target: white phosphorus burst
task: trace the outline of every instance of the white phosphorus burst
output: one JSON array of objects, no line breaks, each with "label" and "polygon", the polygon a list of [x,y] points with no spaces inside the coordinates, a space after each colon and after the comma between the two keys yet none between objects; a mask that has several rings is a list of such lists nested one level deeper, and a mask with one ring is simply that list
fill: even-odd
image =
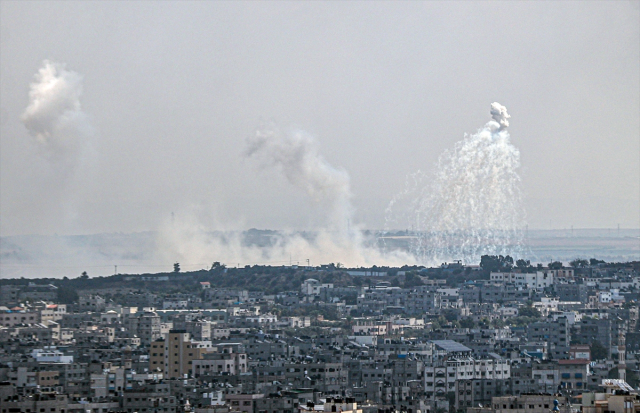
[{"label": "white phosphorus burst", "polygon": [[45,60],[35,77],[35,81],[30,85],[29,104],[22,115],[21,119],[28,131],[52,161],[69,166],[74,166],[80,151],[87,140],[93,133],[93,129],[87,115],[83,112],[80,101],[82,93],[82,76],[75,72],[66,69],[64,64]]},{"label": "white phosphorus burst", "polygon": [[[520,153],[510,142],[510,136],[507,130],[509,116],[504,106],[493,103],[490,108],[493,119],[475,134],[465,136],[463,140],[456,143],[453,150],[446,151],[440,156],[434,174],[429,176],[419,172],[408,177],[404,191],[394,198],[387,209],[387,227],[404,223],[413,229],[412,251],[423,264],[435,264],[447,261],[460,260],[466,263],[478,263],[482,254],[522,256],[524,241],[522,231],[525,221],[520,185],[520,178],[517,171],[520,165]],[[402,211],[397,210],[403,201],[406,208]]]}]

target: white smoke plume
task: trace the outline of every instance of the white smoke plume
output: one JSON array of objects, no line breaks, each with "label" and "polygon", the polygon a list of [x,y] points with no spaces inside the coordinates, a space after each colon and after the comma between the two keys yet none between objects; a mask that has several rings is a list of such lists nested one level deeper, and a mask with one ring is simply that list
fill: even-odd
[{"label": "white smoke plume", "polygon": [[255,135],[247,140],[246,156],[258,158],[264,165],[278,167],[290,183],[305,190],[315,201],[328,203],[331,211],[330,222],[332,229],[344,232],[349,230],[347,223],[351,221],[352,209],[350,202],[351,195],[349,174],[345,171],[335,168],[324,159],[319,152],[315,139],[304,131],[296,130],[289,133],[282,133],[274,124],[257,130]]},{"label": "white smoke plume", "polygon": [[507,112],[507,108],[503,106],[496,102],[491,103],[491,108],[490,112],[494,120],[499,123],[501,129],[506,129],[509,125],[508,118],[509,120],[510,116]]},{"label": "white smoke plume", "polygon": [[[520,165],[520,153],[510,142],[510,136],[506,129],[508,116],[506,108],[494,102],[491,106],[492,119],[474,135],[466,135],[463,140],[456,143],[453,150],[444,152],[440,157],[434,173],[428,177],[420,173],[409,176],[404,192],[395,197],[387,211],[387,227],[401,223],[414,229],[413,251],[424,265],[438,264],[444,261],[461,260],[467,263],[477,263],[484,254],[521,255],[523,251],[523,241],[522,230],[525,224],[525,216],[520,188],[520,178],[517,171]],[[406,211],[398,208],[403,201],[406,205]]]},{"label": "white smoke plume", "polygon": [[77,159],[78,154],[92,130],[88,117],[82,110],[80,99],[82,92],[82,77],[77,73],[66,69],[65,65],[45,60],[35,77],[35,82],[31,84],[29,95],[30,101],[21,118],[25,126],[52,161],[73,166]]},{"label": "white smoke plume", "polygon": [[258,158],[263,166],[278,168],[291,184],[303,189],[317,202],[327,206],[324,227],[305,233],[278,233],[272,237],[270,245],[263,246],[249,245],[239,232],[210,232],[189,214],[170,225],[166,224],[161,231],[159,243],[164,254],[163,259],[202,263],[220,261],[229,265],[262,264],[282,265],[290,262],[304,264],[308,260],[313,265],[335,262],[350,267],[378,265],[397,265],[412,264],[416,261],[409,253],[394,251],[385,253],[378,248],[376,239],[367,239],[356,225],[352,224],[353,209],[350,201],[351,195],[349,174],[345,171],[334,167],[323,158],[313,137],[299,130],[283,134],[275,125],[259,129],[247,142],[245,156]]},{"label": "white smoke plume", "polygon": [[180,262],[185,269],[204,268],[213,261],[221,261],[229,266],[258,264],[267,265],[286,265],[290,263],[304,265],[308,262],[312,265],[332,263],[340,263],[348,267],[379,265],[388,265],[401,266],[405,264],[413,264],[417,261],[410,253],[401,251],[383,252],[375,244],[375,240],[369,243],[357,229],[351,230],[354,234],[350,237],[338,232],[327,229],[298,233],[277,232],[272,237],[270,245],[253,245],[247,241],[243,233],[236,231],[212,231],[190,215],[181,216],[172,223],[166,222],[160,229],[157,244],[157,260],[167,262]]}]

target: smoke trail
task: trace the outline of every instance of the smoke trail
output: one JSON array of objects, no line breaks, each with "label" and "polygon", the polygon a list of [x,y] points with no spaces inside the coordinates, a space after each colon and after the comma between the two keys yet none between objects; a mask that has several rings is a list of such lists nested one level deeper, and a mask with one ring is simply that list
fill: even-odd
[{"label": "smoke trail", "polygon": [[30,101],[21,118],[24,125],[53,162],[64,164],[69,167],[74,166],[78,153],[88,137],[93,131],[87,116],[82,110],[80,102],[80,97],[82,93],[82,78],[78,73],[66,70],[65,65],[45,60],[35,77],[35,82],[31,84],[29,95]]},{"label": "smoke trail", "polygon": [[346,234],[350,231],[348,223],[352,219],[353,210],[350,202],[351,194],[349,176],[346,171],[335,168],[324,159],[319,152],[316,141],[313,137],[301,130],[295,130],[289,133],[281,133],[274,124],[257,130],[255,136],[247,140],[246,157],[254,156],[260,159],[264,165],[279,167],[290,183],[305,190],[316,202],[327,202],[330,207],[329,223],[333,230],[338,230],[345,235],[354,236],[356,233]]},{"label": "smoke trail", "polygon": [[416,237],[411,248],[424,264],[432,264],[459,259],[467,263],[477,263],[483,254],[520,255],[523,250],[523,237],[521,232],[525,217],[520,189],[520,178],[516,171],[520,165],[520,153],[510,142],[510,136],[507,130],[509,116],[505,107],[493,102],[491,106],[492,120],[475,134],[469,135],[455,145],[452,151],[445,151],[440,157],[434,174],[429,181],[420,173],[411,176],[404,191],[393,199],[387,211],[388,225],[395,225],[402,220],[402,211],[397,211],[396,205],[403,201],[407,204],[409,220],[406,224],[415,229]]}]

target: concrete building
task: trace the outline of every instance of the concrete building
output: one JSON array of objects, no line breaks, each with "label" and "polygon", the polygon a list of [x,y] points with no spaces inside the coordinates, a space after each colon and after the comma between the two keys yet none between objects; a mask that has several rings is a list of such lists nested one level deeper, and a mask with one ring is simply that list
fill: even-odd
[{"label": "concrete building", "polygon": [[[465,380],[465,384],[460,385],[459,391],[463,391],[465,396],[471,390],[475,392],[477,387],[492,386],[495,381],[504,381],[510,379],[510,364],[508,360],[494,359],[489,359],[477,360],[472,358],[460,359],[455,358],[444,361],[429,363],[425,364],[424,377],[424,386],[425,394],[430,397],[443,396],[450,392],[456,391],[456,382]],[[465,405],[467,400],[474,400],[464,396],[459,400],[464,401]],[[485,380],[488,382],[471,382],[474,380]]]},{"label": "concrete building", "polygon": [[[554,401],[558,401],[558,406],[567,406],[567,400],[565,397],[549,394],[523,394],[519,396],[506,396],[493,398],[491,402],[492,413],[548,413],[553,410],[555,405]],[[560,411],[564,412],[568,410],[561,407]]]},{"label": "concrete building", "polygon": [[149,360],[149,370],[153,372],[158,370],[162,371],[165,378],[181,378],[192,374],[192,365],[194,360],[202,359],[205,353],[213,351],[211,347],[204,347],[201,342],[191,341],[189,333],[184,330],[171,330],[166,339],[157,340],[151,343],[151,350]]},{"label": "concrete building", "polygon": [[558,370],[560,382],[560,386],[565,389],[572,390],[576,394],[586,390],[589,374],[590,376],[590,361],[583,359],[567,359],[558,361]]},{"label": "concrete building", "polygon": [[237,343],[223,343],[216,345],[214,352],[209,352],[203,353],[201,359],[192,360],[192,373],[194,377],[199,377],[205,375],[227,374],[232,375],[242,374],[247,372],[248,364],[248,357],[244,350],[244,345]]},{"label": "concrete building", "polygon": [[301,291],[303,295],[311,295],[315,296],[320,294],[321,289],[325,288],[329,289],[333,288],[333,284],[327,283],[322,284],[318,280],[314,279],[307,279],[302,283],[301,287]]},{"label": "concrete building", "polygon": [[176,397],[171,394],[171,389],[169,384],[161,383],[148,383],[141,386],[136,386],[129,390],[124,391],[122,397],[122,409],[128,413],[141,412],[150,412],[177,413],[177,404]]},{"label": "concrete building", "polygon": [[548,356],[556,360],[568,357],[569,348],[571,339],[568,319],[561,317],[552,322],[547,321],[532,323],[526,330],[528,342],[547,342]]}]

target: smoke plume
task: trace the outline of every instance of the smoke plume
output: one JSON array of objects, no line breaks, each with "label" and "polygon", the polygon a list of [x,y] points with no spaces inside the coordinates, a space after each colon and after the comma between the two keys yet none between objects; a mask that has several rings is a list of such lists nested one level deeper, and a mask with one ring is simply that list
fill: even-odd
[{"label": "smoke plume", "polygon": [[[484,254],[520,255],[523,251],[523,240],[522,231],[525,215],[521,200],[520,179],[517,170],[520,165],[520,152],[510,142],[510,136],[507,130],[509,116],[505,107],[493,102],[490,113],[493,119],[475,134],[465,136],[463,140],[456,143],[453,150],[444,152],[439,158],[435,171],[430,177],[420,173],[409,176],[404,192],[396,196],[387,210],[387,226],[403,223],[414,229],[415,239],[413,251],[425,265],[439,264],[444,261],[461,260],[467,263],[477,263]],[[403,203],[409,206],[407,210],[402,210],[397,207]]]},{"label": "smoke plume", "polygon": [[208,231],[198,220],[187,217],[163,227],[159,241],[160,249],[164,254],[162,258],[184,262],[204,262],[219,261],[231,264],[267,264],[304,263],[308,260],[313,265],[334,262],[348,266],[375,265],[401,265],[414,263],[415,259],[406,252],[393,251],[385,253],[379,249],[375,237],[366,238],[358,226],[352,223],[353,208],[350,202],[351,195],[349,174],[345,171],[334,167],[323,158],[313,137],[303,131],[297,130],[284,134],[274,124],[260,129],[248,139],[245,156],[258,159],[263,167],[277,168],[291,184],[306,191],[313,200],[326,207],[323,227],[312,231],[300,232],[278,232],[271,237],[269,244],[259,246],[248,242],[241,233]]},{"label": "smoke plume", "polygon": [[65,65],[45,60],[35,77],[35,81],[30,85],[29,104],[21,118],[25,126],[50,159],[54,162],[66,164],[71,167],[76,162],[78,154],[92,130],[88,117],[82,110],[80,99],[82,92],[82,77],[77,73],[66,69]]},{"label": "smoke plume", "polygon": [[509,125],[508,118],[509,120],[510,116],[507,112],[507,108],[503,106],[496,102],[491,103],[491,108],[490,112],[494,120],[500,125],[500,129],[506,129]]},{"label": "smoke plume", "polygon": [[350,183],[348,172],[333,167],[320,155],[315,139],[304,131],[296,130],[286,133],[279,131],[276,126],[271,125],[257,130],[255,136],[247,140],[246,155],[256,157],[265,165],[279,168],[290,183],[306,191],[315,201],[328,203],[331,213],[329,219],[329,223],[332,227],[344,233],[349,230],[352,213]]}]

